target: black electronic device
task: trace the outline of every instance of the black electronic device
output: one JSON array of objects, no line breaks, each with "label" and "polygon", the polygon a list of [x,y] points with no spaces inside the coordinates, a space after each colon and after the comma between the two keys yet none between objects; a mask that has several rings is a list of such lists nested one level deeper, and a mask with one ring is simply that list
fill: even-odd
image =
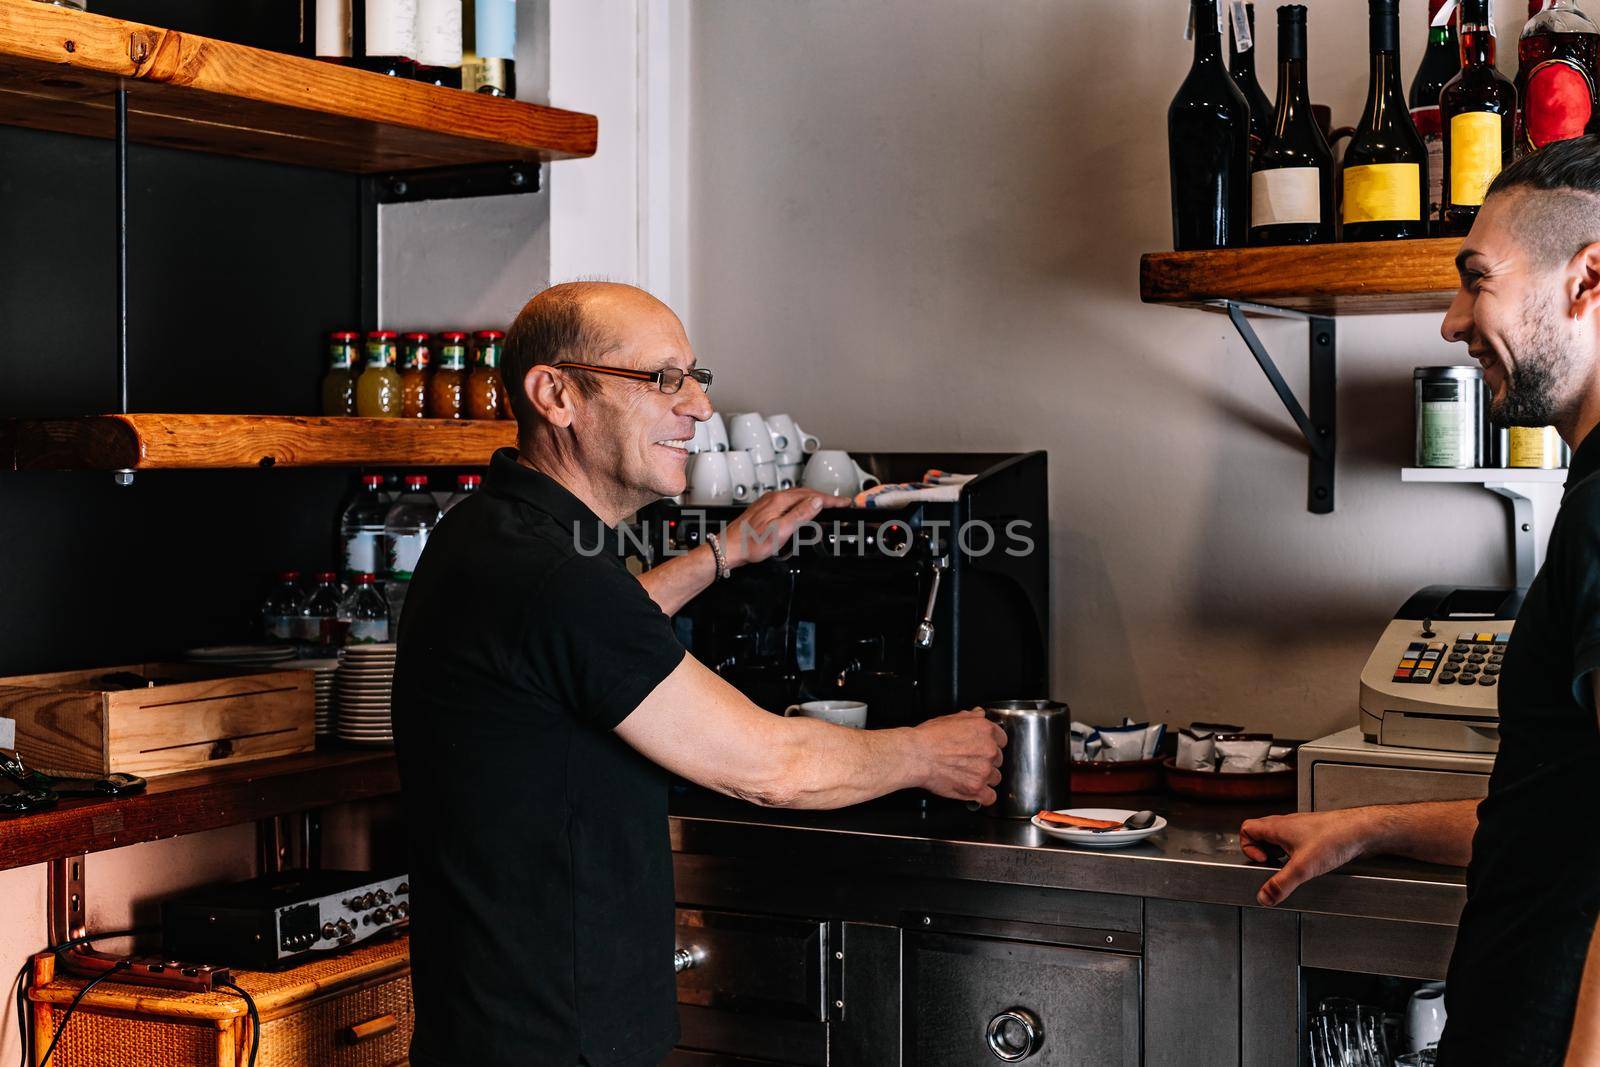
[{"label": "black electronic device", "polygon": [[406,874],[379,875],[368,871],[305,870],[269,874],[248,881],[206,888],[163,902],[163,948],[172,959],[215,959],[235,968],[273,969],[298,961],[310,953],[346,947],[403,926],[409,917],[409,880]]},{"label": "black electronic device", "polygon": [[[884,484],[918,482],[929,469],[972,475],[954,500],[916,500],[902,507],[827,509],[776,557],[744,567],[706,589],[674,616],[674,628],[684,646],[758,705],[780,714],[790,703],[834,697],[868,703],[868,728],[904,726],[988,700],[1042,696],[1048,693],[1050,643],[1047,463],[1045,453],[858,453],[853,459]],[[624,541],[653,565],[693,548],[740,513],[739,507],[676,505],[663,501],[640,511],[639,524]]]}]

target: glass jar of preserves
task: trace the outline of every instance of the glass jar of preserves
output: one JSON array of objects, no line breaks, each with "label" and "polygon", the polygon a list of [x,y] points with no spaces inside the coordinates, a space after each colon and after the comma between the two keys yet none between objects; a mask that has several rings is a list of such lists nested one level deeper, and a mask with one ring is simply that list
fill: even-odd
[{"label": "glass jar of preserves", "polygon": [[468,417],[474,419],[495,419],[505,417],[503,411],[506,406],[499,366],[504,343],[504,332],[495,330],[483,330],[476,334],[476,349],[473,368],[468,379],[466,404]]},{"label": "glass jar of preserves", "polygon": [[428,380],[431,375],[431,354],[429,346],[429,334],[414,332],[404,334],[401,343],[400,372],[402,409],[401,416],[405,418],[424,418],[426,414]]},{"label": "glass jar of preserves", "polygon": [[440,346],[438,365],[429,380],[427,388],[427,416],[431,418],[460,419],[466,417],[464,389],[468,375],[466,357],[468,334],[460,331],[444,331],[439,334]]},{"label": "glass jar of preserves", "polygon": [[398,335],[392,331],[372,331],[366,337],[366,365],[357,383],[357,411],[360,416],[371,418],[388,418],[399,417],[401,413],[401,380],[395,369]]},{"label": "glass jar of preserves", "polygon": [[355,331],[339,330],[329,334],[329,368],[322,382],[321,393],[321,413],[328,416],[353,416],[357,414],[356,399],[356,388],[360,334]]}]

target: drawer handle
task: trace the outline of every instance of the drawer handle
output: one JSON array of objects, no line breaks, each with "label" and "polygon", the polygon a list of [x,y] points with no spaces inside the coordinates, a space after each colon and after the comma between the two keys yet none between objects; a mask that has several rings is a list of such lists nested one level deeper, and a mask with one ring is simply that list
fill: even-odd
[{"label": "drawer handle", "polygon": [[1018,1062],[1030,1057],[1041,1049],[1044,1039],[1044,1031],[1039,1018],[1030,1010],[1018,1006],[995,1015],[989,1022],[985,1033],[989,1050],[995,1057],[1005,1062]]},{"label": "drawer handle", "polygon": [[342,1033],[347,1043],[353,1044],[372,1039],[396,1029],[400,1022],[394,1014],[387,1014],[346,1028]]},{"label": "drawer handle", "polygon": [[704,949],[697,946],[676,949],[673,955],[674,973],[678,974],[695,967],[704,961],[706,955]]}]

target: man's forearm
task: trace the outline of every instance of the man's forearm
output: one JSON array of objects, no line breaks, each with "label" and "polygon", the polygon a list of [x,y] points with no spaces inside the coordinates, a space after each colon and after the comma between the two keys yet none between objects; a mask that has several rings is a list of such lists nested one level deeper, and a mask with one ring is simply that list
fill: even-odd
[{"label": "man's forearm", "polygon": [[666,615],[673,616],[692,599],[711,584],[716,574],[715,559],[710,547],[703,545],[686,554],[669,560],[641,574],[639,580],[651,598]]},{"label": "man's forearm", "polygon": [[1600,945],[1600,925],[1590,939],[1580,985],[1574,1023],[1565,1060],[1566,1067],[1594,1067],[1600,1063]]},{"label": "man's forearm", "polygon": [[815,720],[796,718],[784,725],[790,727],[784,740],[787,750],[783,766],[784,796],[775,799],[783,807],[831,810],[866,801],[902,789],[921,785],[921,763],[914,754],[915,736],[911,729],[850,730]]},{"label": "man's forearm", "polygon": [[1465,800],[1376,806],[1359,810],[1369,821],[1367,855],[1390,854],[1436,863],[1465,866],[1470,859],[1472,841],[1477,825],[1478,800]]}]

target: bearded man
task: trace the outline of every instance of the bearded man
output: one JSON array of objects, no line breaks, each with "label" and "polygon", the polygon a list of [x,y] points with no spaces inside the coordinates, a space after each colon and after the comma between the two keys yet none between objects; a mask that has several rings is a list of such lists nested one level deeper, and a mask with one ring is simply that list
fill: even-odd
[{"label": "bearded man", "polygon": [[1600,1063],[1600,950],[1594,939],[1600,908],[1600,829],[1589,815],[1589,800],[1600,795],[1600,731],[1595,673],[1600,667],[1600,433],[1591,432],[1600,422],[1600,139],[1590,136],[1557,143],[1520,160],[1498,175],[1456,260],[1461,284],[1442,325],[1444,338],[1467,345],[1493,393],[1491,416],[1501,426],[1554,426],[1574,451],[1564,498],[1552,530],[1545,563],[1529,589],[1504,659],[1499,688],[1501,744],[1485,800],[1381,806],[1246,821],[1239,832],[1244,853],[1265,862],[1264,844],[1287,851],[1288,861],[1258,892],[1262,905],[1277,905],[1303,882],[1364,855],[1384,853],[1468,866],[1467,896],[1445,988],[1448,1023],[1439,1047],[1439,1067]]}]

